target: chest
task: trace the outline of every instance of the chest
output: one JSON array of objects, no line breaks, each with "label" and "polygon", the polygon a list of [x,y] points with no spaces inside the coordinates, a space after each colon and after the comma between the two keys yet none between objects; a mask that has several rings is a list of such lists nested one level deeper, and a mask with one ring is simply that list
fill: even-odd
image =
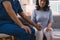
[{"label": "chest", "polygon": [[49,20],[49,12],[41,12],[37,11],[36,14],[36,20],[38,21],[42,21],[47,20],[45,21]]}]

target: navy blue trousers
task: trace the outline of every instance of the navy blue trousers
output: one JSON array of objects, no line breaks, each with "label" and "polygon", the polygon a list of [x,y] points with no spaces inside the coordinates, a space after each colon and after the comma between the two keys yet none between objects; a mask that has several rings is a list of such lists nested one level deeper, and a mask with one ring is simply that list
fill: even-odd
[{"label": "navy blue trousers", "polygon": [[34,40],[34,35],[35,31],[31,26],[30,28],[32,32],[32,34],[27,33],[26,31],[17,25],[15,24],[5,24],[1,26],[0,29],[0,33],[4,33],[10,35],[12,35],[19,38],[16,40]]}]

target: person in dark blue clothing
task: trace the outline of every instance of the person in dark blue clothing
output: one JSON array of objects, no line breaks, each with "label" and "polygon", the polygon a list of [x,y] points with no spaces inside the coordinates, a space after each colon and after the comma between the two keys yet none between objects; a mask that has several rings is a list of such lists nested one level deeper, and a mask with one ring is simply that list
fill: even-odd
[{"label": "person in dark blue clothing", "polygon": [[32,27],[23,25],[22,23],[16,15],[17,15],[17,13],[23,18],[30,24],[35,27],[39,30],[41,30],[41,26],[36,24],[29,19],[24,13],[18,0],[0,0],[0,33],[3,33],[15,36],[15,37],[19,37],[18,38],[17,40],[35,40],[33,39],[34,37],[34,29]]}]

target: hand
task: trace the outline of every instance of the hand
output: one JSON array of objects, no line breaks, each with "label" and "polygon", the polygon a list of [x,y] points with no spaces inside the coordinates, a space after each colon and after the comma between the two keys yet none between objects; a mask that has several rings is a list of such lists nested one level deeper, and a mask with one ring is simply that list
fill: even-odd
[{"label": "hand", "polygon": [[42,29],[42,25],[37,25],[36,29],[37,28],[40,32]]},{"label": "hand", "polygon": [[20,28],[23,28],[28,34],[28,31],[31,35],[31,29],[27,26],[23,26]]},{"label": "hand", "polygon": [[46,30],[47,32],[51,32],[52,31],[48,26]]}]

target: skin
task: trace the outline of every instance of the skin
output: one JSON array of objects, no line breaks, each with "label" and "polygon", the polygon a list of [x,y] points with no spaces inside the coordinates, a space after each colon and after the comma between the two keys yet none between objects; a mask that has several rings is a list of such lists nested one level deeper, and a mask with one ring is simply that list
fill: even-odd
[{"label": "skin", "polygon": [[[44,0],[39,0],[39,5],[41,8],[42,11],[45,6],[46,5],[46,1]],[[52,31],[51,30],[50,28],[52,27],[52,22],[49,21],[48,24],[48,26],[46,30],[48,32]]]},{"label": "skin", "polygon": [[45,7],[46,1],[44,0],[39,0],[39,5],[41,8],[42,11],[44,7]]},{"label": "skin", "polygon": [[[26,30],[27,33],[28,31],[31,35],[31,29],[27,26],[23,25],[22,23],[16,15],[15,12],[12,7],[11,3],[9,1],[6,1],[2,2],[3,5],[4,6],[6,11],[12,20],[18,25],[20,25],[18,26]],[[31,21],[32,20],[28,18],[24,13],[25,12],[21,12],[19,15],[23,17],[21,18],[23,18],[29,23],[35,27],[39,30],[43,29],[42,28],[41,25],[38,25]]]}]

